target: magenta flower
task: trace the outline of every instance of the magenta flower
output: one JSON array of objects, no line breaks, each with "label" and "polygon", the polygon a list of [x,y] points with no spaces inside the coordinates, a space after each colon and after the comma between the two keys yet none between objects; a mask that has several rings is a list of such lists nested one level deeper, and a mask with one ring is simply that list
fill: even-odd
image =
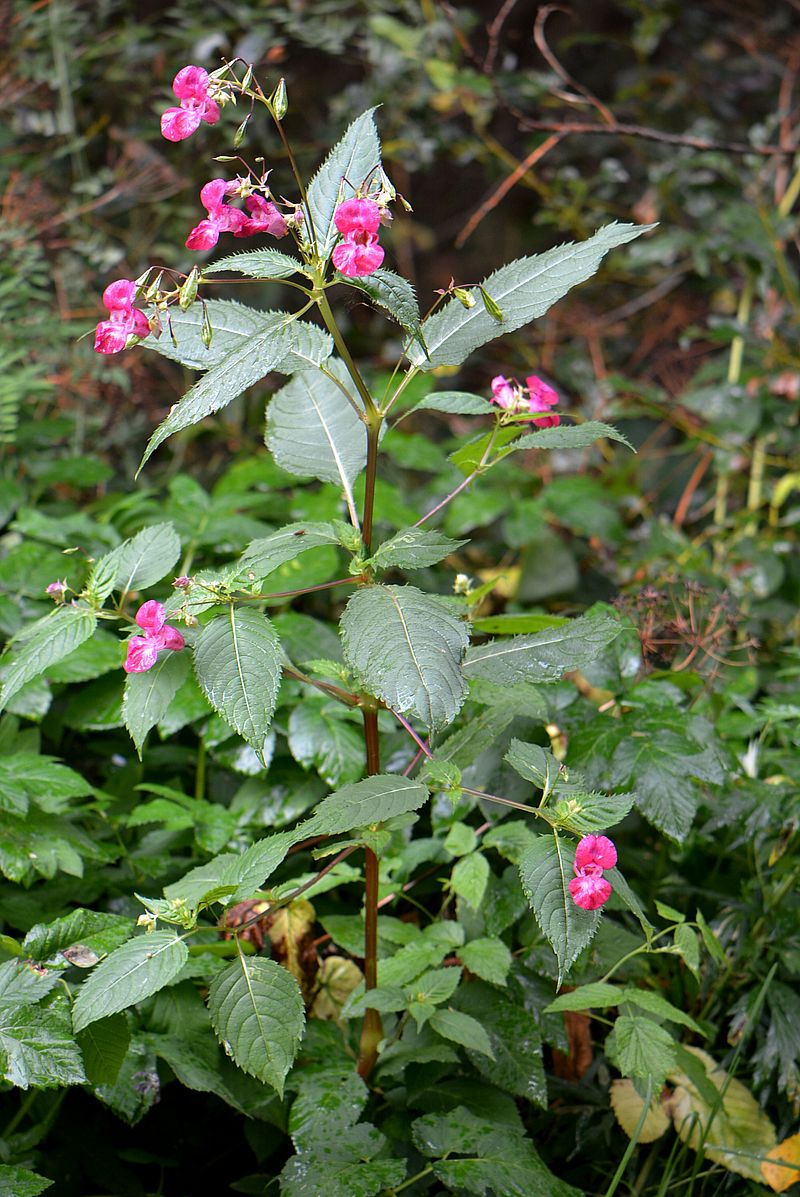
[{"label": "magenta flower", "polygon": [[224,203],[229,185],[225,179],[219,178],[209,182],[201,189],[200,198],[209,216],[192,229],[185,243],[186,247],[192,250],[207,250],[217,244],[221,232],[237,232],[242,229],[247,219],[244,213],[238,209]]},{"label": "magenta flower", "polygon": [[149,600],[140,607],[135,617],[136,622],[144,632],[144,636],[133,636],[128,642],[127,656],[122,668],[128,673],[140,673],[148,671],[155,665],[159,649],[181,650],[185,645],[184,638],[177,630],[165,623],[166,615],[164,605],[154,600]]},{"label": "magenta flower", "polygon": [[63,602],[65,594],[68,588],[67,581],[58,580],[48,584],[45,589],[45,593],[53,597],[56,601]]},{"label": "magenta flower", "polygon": [[491,402],[495,403],[504,410],[512,409],[517,405],[518,399],[518,392],[504,376],[500,375],[492,379],[491,387],[492,389],[492,397]]},{"label": "magenta flower", "polygon": [[[556,391],[537,376],[528,376],[525,381],[529,394],[530,412],[547,412],[558,403],[559,397]],[[557,427],[560,423],[560,416],[556,413],[551,413],[535,420],[534,418],[533,423],[540,427]]]},{"label": "magenta flower", "polygon": [[220,110],[217,104],[211,97],[209,75],[204,69],[193,65],[188,65],[180,70],[173,81],[173,90],[180,101],[180,106],[167,109],[161,117],[161,132],[166,139],[175,142],[185,139],[194,133],[202,121],[214,125],[220,118]]},{"label": "magenta flower", "polygon": [[[492,397],[490,401],[503,409],[530,419],[532,423],[540,427],[554,427],[560,425],[560,416],[548,410],[558,402],[559,398],[556,391],[536,376],[529,376],[526,380],[526,387],[510,382],[500,374],[491,381]],[[543,416],[537,413],[548,413]]]},{"label": "magenta flower", "polygon": [[133,280],[116,280],[105,289],[102,299],[110,314],[109,319],[101,322],[97,325],[94,347],[95,351],[104,354],[113,354],[125,348],[130,334],[143,339],[151,332],[148,319],[142,311],[133,307],[137,286]]},{"label": "magenta flower", "polygon": [[265,232],[279,238],[285,236],[288,232],[288,225],[284,217],[275,205],[258,195],[252,195],[246,199],[245,204],[250,214],[249,217],[245,217],[240,228],[234,230],[234,237],[243,237]]},{"label": "magenta flower", "polygon": [[605,836],[591,834],[582,838],[576,847],[574,866],[575,877],[569,882],[569,890],[575,904],[584,910],[596,910],[606,903],[612,894],[612,886],[602,875],[604,869],[614,868],[617,861],[617,853],[613,842]]},{"label": "magenta flower", "polygon": [[343,202],[336,210],[334,220],[338,231],[343,234],[343,238],[333,251],[332,259],[335,267],[346,277],[362,277],[372,273],[382,264],[384,252],[378,241],[377,231],[380,225],[381,213],[376,201],[364,198],[353,198]]}]

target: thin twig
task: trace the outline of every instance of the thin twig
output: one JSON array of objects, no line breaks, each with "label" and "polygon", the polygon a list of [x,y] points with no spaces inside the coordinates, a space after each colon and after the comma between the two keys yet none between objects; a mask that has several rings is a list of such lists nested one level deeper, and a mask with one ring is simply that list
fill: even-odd
[{"label": "thin twig", "polygon": [[566,70],[550,48],[545,36],[544,28],[549,15],[554,12],[562,12],[569,16],[573,15],[570,10],[560,5],[551,4],[543,7],[537,12],[533,33],[535,44],[547,63],[563,82],[577,91],[583,99],[594,107],[606,124],[613,126],[617,123],[614,115],[602,101],[584,85],[575,80]]},{"label": "thin twig", "polygon": [[455,239],[455,247],[460,248],[481,222],[528,171],[562,140],[562,134],[552,134],[542,142],[508,175],[472,215]]},{"label": "thin twig", "polygon": [[488,38],[488,45],[482,68],[486,74],[491,74],[496,58],[499,45],[499,38],[503,25],[519,0],[504,0],[503,4],[487,30]]}]

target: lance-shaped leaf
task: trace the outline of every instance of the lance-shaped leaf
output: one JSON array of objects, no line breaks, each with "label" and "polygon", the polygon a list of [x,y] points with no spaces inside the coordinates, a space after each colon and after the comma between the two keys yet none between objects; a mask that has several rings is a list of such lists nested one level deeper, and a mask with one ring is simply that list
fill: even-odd
[{"label": "lance-shaped leaf", "polygon": [[374,109],[369,109],[358,117],[348,128],[342,138],[333,148],[312,180],[308,189],[308,201],[316,242],[317,251],[323,259],[329,256],[339,236],[334,221],[335,209],[346,199],[353,197],[360,186],[372,176],[381,163],[381,148],[373,116]]},{"label": "lance-shaped leaf", "polygon": [[387,269],[379,268],[370,275],[361,277],[349,278],[342,276],[341,281],[367,295],[373,303],[383,308],[407,331],[418,337],[420,329],[420,314],[416,295],[412,286],[405,278]]},{"label": "lance-shaped leaf", "polygon": [[559,986],[578,955],[594,936],[600,920],[600,910],[587,911],[577,907],[569,892],[568,885],[573,875],[574,849],[557,836],[541,836],[525,851],[520,862],[520,875],[523,888],[541,929],[549,941],[557,957]]},{"label": "lance-shaped leaf", "polygon": [[509,446],[509,451],[536,449],[552,450],[556,449],[583,448],[602,438],[610,439],[623,444],[632,449],[633,447],[624,435],[612,426],[598,421],[588,421],[579,425],[562,425],[552,428],[544,428],[525,434]]},{"label": "lance-shaped leaf", "polygon": [[243,572],[252,572],[257,579],[263,579],[287,562],[312,549],[324,545],[338,544],[338,540],[335,529],[330,523],[307,521],[290,524],[265,537],[252,541],[244,552],[241,559]]},{"label": "lance-shaped leaf", "polygon": [[[278,465],[297,477],[312,477],[339,485],[348,495],[352,496],[352,483],[366,464],[366,428],[357,413],[335,382],[317,371],[306,371],[298,374],[272,398],[267,410],[266,442]],[[328,368],[347,386],[352,385],[342,363],[331,361]]]},{"label": "lance-shaped leaf", "polygon": [[[268,330],[273,330],[285,320],[286,312],[262,311],[231,300],[209,299],[203,304],[197,303],[185,311],[175,308],[170,309],[171,336],[167,327],[160,338],[150,337],[143,342],[144,346],[165,357],[192,369],[207,370],[221,363],[227,355],[245,345],[254,337]],[[209,346],[204,345],[202,337],[204,327],[212,329],[212,336]]]},{"label": "lance-shaped leaf", "polygon": [[297,981],[285,968],[271,960],[241,956],[231,966],[216,976],[209,989],[209,1010],[214,1031],[227,1052],[241,1069],[274,1088],[282,1097],[284,1079],[294,1060],[304,1025],[304,1004]]},{"label": "lance-shaped leaf", "polygon": [[268,618],[255,610],[230,606],[227,612],[216,617],[202,629],[194,647],[194,664],[200,686],[213,706],[242,737],[261,755],[273,715],[281,677],[281,654],[279,638]]},{"label": "lance-shaped leaf", "polygon": [[140,470],[158,446],[171,435],[195,424],[226,406],[246,389],[274,370],[289,373],[314,361],[324,359],[330,351],[330,341],[322,331],[296,320],[291,314],[274,313],[279,319],[255,334],[244,339],[209,369],[171,410],[169,414],[151,437],[140,464]]},{"label": "lance-shaped leaf", "polygon": [[158,931],[135,937],[124,944],[98,965],[80,988],[73,1010],[73,1025],[76,1032],[99,1020],[121,1011],[150,996],[165,986],[177,975],[188,957],[187,945],[172,931]]},{"label": "lance-shaped leaf", "polygon": [[468,542],[464,540],[454,540],[439,532],[412,527],[403,529],[378,547],[371,560],[371,564],[380,568],[395,567],[405,569],[416,569],[435,564]]},{"label": "lance-shaped leaf", "polygon": [[363,826],[383,822],[398,815],[419,809],[428,800],[428,789],[420,783],[399,775],[376,775],[343,787],[326,798],[316,807],[313,816],[303,824],[305,836],[320,834],[328,835],[341,834]]},{"label": "lance-shaped leaf", "polygon": [[371,586],[358,591],[349,601],[340,622],[346,660],[359,675],[368,691],[399,713],[415,715],[431,728],[441,727],[451,722],[462,706],[467,690],[460,665],[469,639],[464,623],[452,615],[442,601],[411,586]]},{"label": "lance-shaped leaf", "polygon": [[274,249],[262,249],[227,256],[203,268],[202,275],[210,275],[228,271],[236,272],[255,279],[283,279],[303,270],[303,263],[292,256]]},{"label": "lance-shaped leaf", "polygon": [[410,360],[421,369],[428,370],[441,365],[458,365],[476,348],[500,336],[520,328],[542,315],[574,286],[591,277],[597,270],[604,255],[611,250],[632,240],[654,226],[613,223],[603,228],[586,241],[558,246],[542,254],[519,259],[498,270],[485,279],[482,285],[501,310],[502,321],[493,317],[482,302],[467,310],[456,297],[451,299],[421,325],[429,357],[412,341],[406,350]]},{"label": "lance-shaped leaf", "polygon": [[429,395],[414,406],[408,413],[429,410],[451,414],[480,415],[491,415],[492,409],[488,399],[471,393],[454,391],[450,392],[444,391]]},{"label": "lance-shaped leaf", "polygon": [[123,595],[133,590],[144,590],[158,582],[175,566],[180,554],[181,547],[179,538],[172,523],[162,523],[146,527],[134,536],[124,541],[109,553],[96,562],[88,581],[87,586],[101,602],[113,589],[120,590]]},{"label": "lance-shaped leaf", "polygon": [[54,1182],[35,1173],[26,1168],[14,1166],[0,1165],[0,1197],[37,1197],[51,1187]]},{"label": "lance-shaped leaf", "polygon": [[582,668],[593,661],[620,632],[622,626],[608,615],[601,614],[580,617],[561,626],[528,636],[518,636],[470,648],[464,663],[464,672],[467,678],[483,678],[500,684],[512,684],[524,681],[537,683],[556,682],[566,672]]},{"label": "lance-shaped leaf", "polygon": [[0,710],[29,681],[39,676],[50,666],[66,657],[92,636],[97,626],[97,616],[88,608],[69,605],[60,607],[50,614],[30,625],[10,642],[12,655],[10,660],[4,661],[3,685],[0,691]]},{"label": "lance-shaped leaf", "polygon": [[178,690],[185,680],[189,671],[189,655],[185,652],[161,652],[153,668],[143,673],[132,673],[127,675],[123,700],[123,715],[126,726],[134,742],[140,759],[144,740],[151,728],[161,721],[166,714]]},{"label": "lance-shaped leaf", "polygon": [[87,1077],[93,1085],[109,1085],[115,1082],[127,1053],[131,1038],[127,1016],[121,1012],[106,1019],[98,1020],[81,1032],[78,1038]]}]

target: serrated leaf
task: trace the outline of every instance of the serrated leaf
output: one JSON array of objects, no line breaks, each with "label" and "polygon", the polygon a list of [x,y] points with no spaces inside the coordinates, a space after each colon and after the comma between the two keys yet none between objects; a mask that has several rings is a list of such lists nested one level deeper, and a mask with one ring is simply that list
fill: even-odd
[{"label": "serrated leaf", "polygon": [[45,1006],[0,1007],[0,1076],[11,1084],[21,1088],[51,1088],[84,1083],[86,1079],[80,1052],[71,1032],[68,1002],[65,995],[55,999]]},{"label": "serrated leaf", "polygon": [[49,813],[57,813],[67,808],[69,798],[82,797],[92,792],[92,786],[77,773],[49,756],[26,752],[16,752],[0,758],[0,809],[16,815],[25,815],[31,802]]},{"label": "serrated leaf", "polygon": [[397,775],[382,775],[378,774],[344,787],[325,798],[315,809],[314,814],[304,825],[306,835],[322,834],[327,835],[341,834],[364,826],[380,823],[405,813],[419,809],[428,799],[428,789],[416,781]]},{"label": "serrated leaf", "polygon": [[436,564],[468,542],[464,540],[454,540],[441,533],[412,527],[401,530],[388,540],[382,543],[374,552],[370,564],[378,568],[384,569],[394,567],[404,569],[417,569]]},{"label": "serrated leaf", "polygon": [[488,399],[471,393],[456,391],[442,391],[427,396],[406,413],[430,410],[451,414],[474,415],[488,415],[492,413],[492,408]]},{"label": "serrated leaf", "polygon": [[105,953],[113,950],[132,935],[134,927],[133,920],[120,915],[79,908],[47,924],[37,924],[28,931],[22,944],[25,954],[36,961],[45,961],[79,943],[92,948],[96,952]]},{"label": "serrated leaf", "polygon": [[538,449],[545,450],[579,448],[586,447],[603,438],[619,442],[633,450],[633,447],[624,435],[612,426],[598,421],[588,421],[579,425],[562,425],[551,428],[544,428],[525,434],[512,444],[512,451]]},{"label": "serrated leaf", "polygon": [[145,673],[127,673],[123,701],[123,715],[126,727],[133,740],[140,759],[144,742],[148,732],[165,717],[178,690],[189,674],[190,662],[188,653],[180,651],[170,651],[159,654],[154,666]]},{"label": "serrated leaf", "polygon": [[669,1033],[651,1019],[634,1015],[620,1015],[616,1020],[613,1030],[606,1040],[606,1052],[624,1075],[644,1081],[651,1080],[656,1090],[676,1063],[676,1041]]},{"label": "serrated leaf", "polygon": [[121,663],[121,648],[119,638],[97,630],[93,636],[60,661],[47,669],[45,675],[48,681],[58,683],[72,683],[92,680],[119,668]]},{"label": "serrated leaf", "polygon": [[618,823],[629,813],[635,802],[635,795],[631,793],[608,795],[597,792],[576,792],[558,800],[553,808],[556,824],[581,836],[589,834],[607,831]]},{"label": "serrated leaf", "polygon": [[556,784],[566,773],[566,767],[549,751],[535,744],[527,744],[514,737],[504,758],[518,774],[545,792],[550,792]]},{"label": "serrated leaf", "polygon": [[[170,314],[173,338],[167,329],[160,338],[150,337],[143,342],[144,347],[192,369],[206,370],[221,363],[228,354],[246,344],[254,337],[266,331],[274,329],[284,321],[286,313],[260,310],[229,300],[208,299],[202,304],[196,304],[184,312],[172,307]],[[212,330],[212,338],[209,347],[204,344],[201,336],[205,310]]]},{"label": "serrated leaf", "polygon": [[92,1085],[113,1085],[116,1081],[130,1044],[131,1036],[127,1017],[121,1012],[107,1018],[101,1019],[93,1023],[78,1034],[77,1038],[81,1051],[87,1078]]},{"label": "serrated leaf", "polygon": [[211,275],[226,271],[233,271],[254,279],[279,279],[286,278],[303,270],[303,263],[292,256],[274,249],[261,249],[256,251],[242,252],[227,256],[202,268],[202,275]]},{"label": "serrated leaf", "polygon": [[381,163],[381,149],[372,108],[363,113],[348,127],[340,141],[336,143],[308,186],[308,203],[316,241],[316,249],[322,260],[329,256],[339,236],[334,221],[335,209],[345,200],[354,196],[358,188],[372,176]]},{"label": "serrated leaf", "polygon": [[470,1060],[482,1076],[508,1093],[545,1108],[548,1104],[547,1087],[542,1056],[542,1037],[537,1016],[526,1009],[507,994],[482,981],[473,981],[459,989],[452,1004],[477,1020],[487,1032],[492,1050],[493,1058],[470,1052]]},{"label": "serrated leaf", "polygon": [[281,1197],[375,1197],[400,1185],[406,1175],[406,1164],[404,1160],[384,1158],[387,1143],[385,1138],[373,1125],[360,1123],[339,1130],[327,1138],[315,1138],[309,1150],[302,1152],[287,1162],[280,1174]]},{"label": "serrated leaf", "polygon": [[0,1165],[0,1197],[37,1197],[51,1187],[54,1181],[45,1178],[25,1168],[5,1165]]},{"label": "serrated leaf", "polygon": [[466,686],[460,665],[469,638],[464,624],[450,613],[440,600],[410,586],[376,586],[364,588],[351,597],[341,619],[340,626],[346,661],[358,674],[369,691],[399,713],[416,715],[430,728],[444,727],[455,718],[466,696]]},{"label": "serrated leaf", "polygon": [[451,878],[451,884],[454,892],[475,910],[479,909],[485,893],[490,871],[488,861],[480,852],[473,852],[457,861],[452,871]]},{"label": "serrated leaf", "polygon": [[564,1011],[572,1011],[577,1012],[599,1007],[600,1008],[619,1005],[623,991],[622,987],[602,982],[596,982],[577,987],[569,992],[561,994],[548,1005],[543,1012],[548,1013]]},{"label": "serrated leaf", "polygon": [[133,590],[144,590],[161,580],[177,564],[181,548],[179,538],[172,523],[164,523],[147,527],[115,549],[109,556],[114,562],[114,588],[120,590],[123,596]]},{"label": "serrated leaf", "polygon": [[97,616],[87,608],[74,606],[63,606],[28,627],[10,643],[13,656],[3,662],[5,668],[2,688],[0,692],[0,711],[26,683],[39,676],[50,666],[60,661],[91,637],[97,626]]},{"label": "serrated leaf", "polygon": [[51,992],[58,981],[59,974],[55,971],[42,973],[28,961],[14,958],[3,962],[0,966],[0,1006],[17,1007],[36,1004]]},{"label": "serrated leaf", "polygon": [[507,978],[513,959],[510,949],[501,939],[493,937],[484,937],[472,940],[459,950],[459,957],[466,969],[483,980],[495,985],[505,986]]},{"label": "serrated leaf", "polygon": [[474,349],[502,335],[520,328],[542,315],[574,286],[590,278],[596,271],[607,252],[634,239],[654,226],[613,223],[603,228],[583,242],[564,244],[541,254],[516,260],[491,274],[481,284],[503,312],[503,320],[498,322],[481,303],[467,309],[454,297],[422,324],[422,328],[428,351],[428,358],[415,346],[409,346],[407,353],[411,361],[421,369],[428,370],[441,365],[459,365]]},{"label": "serrated leaf", "polygon": [[562,626],[528,636],[518,636],[470,648],[464,662],[464,672],[467,678],[478,677],[504,684],[528,681],[538,684],[557,681],[567,672],[581,669],[593,661],[621,631],[621,625],[606,615],[580,616]]},{"label": "serrated leaf", "polygon": [[260,581],[285,563],[314,548],[324,545],[339,544],[338,537],[332,524],[324,522],[300,521],[287,525],[265,537],[252,541],[245,550],[241,557],[242,572],[251,571]]},{"label": "serrated leaf", "polygon": [[[312,477],[339,485],[352,502],[352,484],[366,464],[366,427],[336,383],[320,372],[307,370],[298,374],[274,395],[267,409],[266,442],[278,465],[295,476]],[[353,386],[342,364],[334,359],[327,368],[349,389]]]},{"label": "serrated leaf", "polygon": [[431,1027],[442,1037],[487,1056],[493,1059],[493,1053],[488,1035],[481,1024],[470,1016],[454,1010],[435,1010],[429,1020]]},{"label": "serrated leaf", "polygon": [[201,631],[194,645],[194,664],[199,684],[214,708],[253,748],[257,754],[262,754],[271,723],[281,679],[281,650],[277,634],[267,617],[254,610],[230,606],[227,612],[212,619]]},{"label": "serrated leaf", "polygon": [[304,1004],[297,981],[289,972],[274,961],[257,957],[240,956],[230,967],[216,976],[209,989],[209,1010],[214,1031],[228,1053],[241,1069],[273,1087],[282,1097],[284,1080],[294,1060],[304,1027]]},{"label": "serrated leaf", "polygon": [[600,916],[599,910],[587,911],[575,905],[567,887],[573,875],[574,850],[557,836],[542,836],[525,851],[520,863],[520,874],[523,889],[541,928],[554,950],[558,963],[558,981],[559,985],[579,954],[592,939],[598,927]]},{"label": "serrated leaf", "polygon": [[143,1000],[167,985],[178,973],[188,958],[188,950],[185,943],[172,932],[158,931],[135,937],[117,949],[96,967],[80,988],[73,1010],[73,1025],[76,1033],[98,1020],[121,1011]]},{"label": "serrated leaf", "polygon": [[377,305],[387,310],[400,326],[413,335],[418,335],[420,328],[420,314],[416,295],[412,286],[405,278],[388,269],[380,268],[368,276],[349,278],[341,277],[340,281],[364,293]]},{"label": "serrated leaf", "polygon": [[296,706],[290,715],[288,743],[293,757],[306,769],[314,767],[327,785],[334,787],[358,780],[364,771],[364,752],[363,733],[345,718],[338,716],[339,707],[324,707],[308,702]]},{"label": "serrated leaf", "polygon": [[689,969],[695,977],[699,977],[699,971],[700,957],[698,937],[694,930],[684,922],[676,928],[674,935],[674,942],[675,948],[681,956]]},{"label": "serrated leaf", "polygon": [[298,1093],[289,1110],[288,1131],[298,1150],[310,1150],[318,1141],[330,1141],[356,1123],[367,1103],[369,1092],[363,1080],[348,1063],[328,1062],[321,1065],[308,1065],[297,1074]]}]

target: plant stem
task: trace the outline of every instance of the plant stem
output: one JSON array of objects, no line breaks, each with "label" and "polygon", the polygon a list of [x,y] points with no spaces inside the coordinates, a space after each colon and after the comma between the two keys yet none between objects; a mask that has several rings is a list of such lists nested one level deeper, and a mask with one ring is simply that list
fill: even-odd
[{"label": "plant stem", "polygon": [[358,368],[352,357],[336,321],[325,292],[322,286],[320,277],[314,296],[324,322],[332,337],[338,353],[345,365],[364,403],[366,413],[375,416],[379,415],[377,408]]},{"label": "plant stem", "polygon": [[[377,932],[379,877],[379,863],[377,855],[369,848],[365,848],[365,939],[364,962],[365,988],[369,990],[377,986]],[[367,1008],[361,1034],[357,1071],[364,1080],[370,1075],[377,1058],[378,1045],[383,1037],[382,1022],[379,1011]],[[372,776],[380,772],[380,764],[377,710],[363,710],[367,776]]]},{"label": "plant stem", "polygon": [[358,706],[360,701],[357,696],[331,683],[319,681],[308,676],[293,666],[284,665],[282,671],[284,676],[312,686],[318,689],[350,707]]},{"label": "plant stem", "polygon": [[365,488],[364,509],[362,523],[362,537],[367,555],[371,552],[371,547],[373,528],[373,517],[378,455],[378,445],[381,423],[381,417],[370,419],[367,428],[367,457],[365,477]]}]

